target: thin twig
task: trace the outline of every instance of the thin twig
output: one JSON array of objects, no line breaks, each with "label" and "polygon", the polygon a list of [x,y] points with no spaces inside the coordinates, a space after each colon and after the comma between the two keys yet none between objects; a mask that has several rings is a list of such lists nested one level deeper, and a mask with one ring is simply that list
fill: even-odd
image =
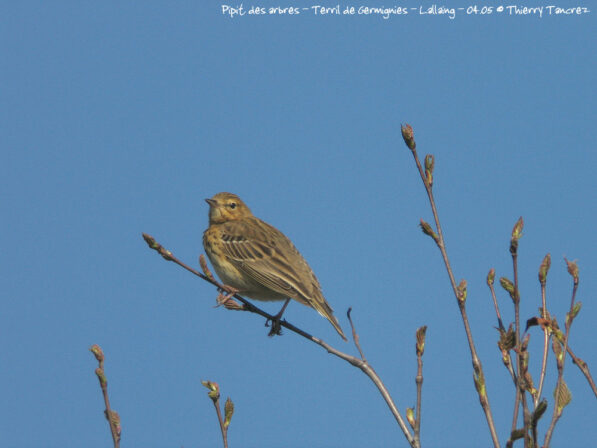
[{"label": "thin twig", "polygon": [[[349,355],[334,348],[322,340],[317,338],[306,332],[283,320],[279,324],[289,330],[318,345],[330,353],[358,368],[370,378],[379,391],[410,445],[414,448],[418,448],[412,435],[386,387],[371,365],[365,360]],[[202,279],[210,283],[219,289],[223,289],[223,285],[187,265],[176,258],[171,252],[167,250],[152,237],[144,232],[143,237],[150,248],[156,250],[162,257],[168,261],[172,261]],[[257,314],[269,320],[273,320],[275,316],[271,315],[257,307],[247,300],[236,293],[231,296],[243,303],[243,310]],[[353,334],[356,334],[356,332],[353,325]],[[358,334],[355,343],[357,345],[358,338]]]},{"label": "thin twig", "polygon": [[422,383],[423,385],[423,370],[422,372],[423,364],[422,357],[424,352],[425,344],[425,337],[427,326],[423,326],[418,329],[416,333],[417,374],[415,379],[417,391],[416,402],[416,414],[414,432],[415,441],[418,446],[420,446],[420,437],[421,415]]},{"label": "thin twig", "polygon": [[93,353],[100,366],[95,371],[99,381],[103,396],[105,405],[105,409],[104,414],[108,422],[113,440],[113,444],[114,448],[119,448],[120,444],[121,432],[120,417],[116,411],[111,410],[107,388],[107,379],[104,370],[104,355],[100,345],[95,344],[88,349]]},{"label": "thin twig", "polygon": [[[511,427],[511,436],[516,430],[517,426],[518,416],[520,405],[520,398],[521,398],[519,389],[517,385],[516,384],[515,398],[515,402],[514,406],[513,417]],[[513,441],[511,437],[509,441],[509,443]]]},{"label": "thin twig", "polygon": [[[429,200],[436,226],[437,235],[433,234],[432,236],[440,251],[448,274],[453,291],[457,300],[468,342],[472,360],[476,388],[489,428],[494,447],[499,448],[500,445],[487,394],[483,370],[481,362],[477,354],[465,307],[465,301],[460,299],[461,295],[458,289],[448,257],[442,230],[432,190],[433,180],[433,161],[432,157],[424,172],[416,151],[416,144],[414,138],[414,132],[409,124],[402,126],[402,134],[406,144],[412,152],[416,165],[424,185]],[[424,227],[423,232],[427,231]],[[477,383],[482,381],[483,384]]]},{"label": "thin twig", "polygon": [[[543,325],[544,343],[542,361],[539,384],[537,393],[535,397],[534,404],[536,409],[541,398],[546,372],[549,347],[549,343],[550,335],[548,325]],[[542,309],[542,318],[547,321],[546,290],[546,284],[547,276],[551,263],[551,258],[549,253],[544,258],[540,266],[539,273],[539,279],[541,287]]]},{"label": "thin twig", "polygon": [[490,289],[491,294],[496,314],[498,322],[498,329],[506,331],[503,323],[496,296],[494,286],[495,273],[495,269],[492,268],[489,272],[487,278],[487,283]]},{"label": "thin twig", "polygon": [[490,289],[491,294],[498,322],[498,330],[500,334],[500,342],[498,345],[502,351],[502,359],[504,364],[511,375],[514,385],[517,384],[516,376],[512,366],[512,359],[509,347],[502,347],[501,344],[504,343],[503,338],[511,333],[506,332],[501,316],[497,300],[494,286],[495,274],[495,269],[492,268],[489,272],[487,278],[487,284]]},{"label": "thin twig", "polygon": [[589,370],[589,368],[586,362],[575,355],[568,344],[567,351],[571,357],[573,361],[579,368],[586,378],[593,392],[597,399],[597,388]]},{"label": "thin twig", "polygon": [[570,307],[565,323],[565,332],[563,344],[563,349],[560,355],[556,355],[556,359],[558,368],[558,377],[554,402],[554,409],[551,422],[546,434],[543,447],[547,448],[549,447],[553,431],[557,422],[561,416],[564,408],[568,403],[561,403],[561,398],[563,394],[562,388],[567,388],[563,380],[563,375],[565,364],[566,354],[568,350],[568,343],[571,325],[574,318],[573,314],[576,295],[579,283],[578,268],[576,263],[566,260],[569,272],[573,277],[573,289],[571,298]]},{"label": "thin twig", "polygon": [[[219,401],[220,395],[220,391],[218,383],[210,381],[202,381],[202,383],[205,387],[209,389],[208,396],[212,401],[214,405],[216,412],[221,432],[223,443],[224,448],[228,448],[227,435],[227,431],[234,408],[232,404],[230,413],[227,412],[225,418],[223,418],[221,413]],[[226,404],[231,403],[231,401],[228,397]]]},{"label": "thin twig", "polygon": [[367,361],[361,348],[358,334],[353,323],[351,315],[352,309],[350,306],[347,312],[347,316],[351,326],[353,340],[357,349],[358,349],[360,355],[362,360],[367,363]]},{"label": "thin twig", "polygon": [[[520,336],[520,297],[518,267],[518,241],[522,235],[523,223],[521,216],[513,228],[510,246],[510,252],[512,257],[514,281],[514,293],[512,297],[514,302],[515,318],[516,348],[516,359],[517,399],[519,395],[522,403],[523,413],[524,441],[524,447],[528,448],[530,440],[529,429],[530,424],[528,407],[526,399],[526,393],[524,385],[525,380],[524,378],[526,369],[522,362],[524,362]],[[515,409],[513,425],[515,425],[517,419],[518,407]]]},{"label": "thin twig", "polygon": [[224,448],[228,448],[227,435],[227,429],[224,424],[224,420],[223,420],[219,404],[219,400],[217,400],[213,402],[213,403],[215,407],[222,435]]}]

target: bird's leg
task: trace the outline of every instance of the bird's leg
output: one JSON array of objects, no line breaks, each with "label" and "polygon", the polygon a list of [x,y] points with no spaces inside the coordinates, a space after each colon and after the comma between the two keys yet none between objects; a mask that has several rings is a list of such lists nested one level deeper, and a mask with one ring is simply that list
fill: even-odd
[{"label": "bird's leg", "polygon": [[[279,313],[275,315],[271,321],[271,329],[268,335],[268,336],[281,335],[281,326],[280,324],[281,318],[283,314],[291,299],[289,297],[285,302]],[[268,326],[268,321],[270,320],[266,321],[266,326]]]},{"label": "bird's leg", "polygon": [[[217,303],[216,307],[223,305],[228,309],[237,310],[243,310],[244,306],[235,301],[232,297],[239,292],[239,290],[230,286],[226,285],[221,285],[218,296],[216,299]],[[228,293],[224,295],[223,292]]]}]

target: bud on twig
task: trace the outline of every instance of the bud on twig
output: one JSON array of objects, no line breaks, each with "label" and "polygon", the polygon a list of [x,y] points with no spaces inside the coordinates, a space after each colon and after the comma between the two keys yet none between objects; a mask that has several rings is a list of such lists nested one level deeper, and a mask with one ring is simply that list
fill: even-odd
[{"label": "bud on twig", "polygon": [[433,178],[434,160],[434,156],[430,154],[429,154],[425,156],[424,164],[425,162],[425,176],[427,183],[430,188],[433,184]]},{"label": "bud on twig", "polygon": [[575,285],[579,283],[579,269],[577,263],[574,261],[570,261],[565,258],[566,263],[567,265],[567,269],[570,275],[573,277]]},{"label": "bud on twig", "polygon": [[[535,397],[537,393],[537,391],[534,385],[531,374],[527,370],[524,375],[524,380],[525,384],[524,385],[524,389],[528,391],[533,397]],[[527,359],[527,363],[528,365],[528,361]]]},{"label": "bud on twig", "polygon": [[208,396],[215,402],[219,399],[220,396],[219,387],[217,383],[208,381],[201,381],[204,386],[210,390],[210,392],[208,392]]},{"label": "bud on twig", "polygon": [[117,437],[120,440],[122,428],[121,427],[121,421],[118,412],[111,410],[108,415],[107,411],[106,413],[106,417],[111,425],[115,428]]},{"label": "bud on twig", "polygon": [[558,370],[560,370],[563,366],[563,352],[561,343],[559,342],[557,338],[554,338],[552,342],[552,347],[554,354],[556,358]]},{"label": "bud on twig", "polygon": [[420,226],[424,234],[428,235],[428,236],[432,237],[436,244],[439,244],[439,239],[438,235],[434,232],[430,224],[421,219],[420,222]]},{"label": "bud on twig", "polygon": [[514,226],[513,230],[512,231],[510,249],[511,254],[514,255],[517,253],[518,243],[519,240],[522,235],[522,231],[524,223],[523,224],[523,219],[524,218],[520,217]]},{"label": "bud on twig", "polygon": [[547,275],[551,265],[551,257],[549,253],[544,257],[544,258],[540,266],[539,271],[539,280],[541,285],[543,286],[547,283],[546,282]]},{"label": "bud on twig", "polygon": [[473,372],[475,387],[482,400],[486,395],[486,391],[484,378],[482,370],[478,372],[480,373]]},{"label": "bud on twig", "polygon": [[557,339],[559,341],[562,343],[564,342],[564,334],[560,329],[555,316],[551,319],[550,327],[551,331]]},{"label": "bud on twig", "polygon": [[413,128],[408,124],[404,124],[406,125],[401,125],[401,130],[403,138],[408,148],[415,151],[416,145],[414,138],[414,133]]},{"label": "bud on twig", "polygon": [[417,356],[422,356],[424,352],[425,346],[425,339],[427,326],[423,326],[419,328],[418,328],[416,332],[416,352]]},{"label": "bud on twig", "polygon": [[106,377],[104,372],[103,369],[98,367],[98,368],[95,369],[95,372],[97,376],[100,383],[101,388],[104,389],[107,387],[107,377]]},{"label": "bud on twig", "polygon": [[544,399],[540,401],[532,415],[531,425],[536,426],[541,417],[543,416],[547,408],[547,404],[548,404],[546,399]]},{"label": "bud on twig", "polygon": [[172,260],[172,253],[168,250],[167,250],[160,244],[151,236],[145,233],[141,234],[150,248],[156,250],[165,260],[170,261]]},{"label": "bud on twig", "polygon": [[231,399],[228,397],[225,403],[224,409],[225,411],[225,417],[224,426],[227,428],[230,424],[230,422],[234,412],[234,405]]},{"label": "bud on twig", "polygon": [[457,298],[460,303],[464,303],[466,301],[467,295],[467,282],[463,278],[457,287]]},{"label": "bud on twig", "polygon": [[104,355],[102,350],[100,346],[96,344],[93,344],[89,349],[94,355],[96,359],[100,364],[100,365],[103,363],[104,359]]},{"label": "bud on twig", "polygon": [[487,284],[490,288],[494,283],[495,277],[495,269],[493,268],[491,268],[487,276]]},{"label": "bud on twig", "polygon": [[577,316],[582,306],[582,302],[579,301],[574,304],[571,312],[566,314],[566,323],[570,325],[572,322]]},{"label": "bud on twig", "polygon": [[514,348],[516,344],[516,336],[512,324],[510,324],[507,331],[503,330],[500,330],[500,338],[498,342],[498,346],[502,352],[508,352]]},{"label": "bud on twig", "polygon": [[501,277],[500,279],[500,283],[503,289],[504,289],[508,292],[514,303],[518,303],[518,298],[516,292],[515,286],[514,286],[513,282],[505,277]]},{"label": "bud on twig", "polygon": [[413,408],[407,408],[406,411],[406,417],[408,422],[413,429],[414,431],[415,425],[415,421],[414,412]]}]

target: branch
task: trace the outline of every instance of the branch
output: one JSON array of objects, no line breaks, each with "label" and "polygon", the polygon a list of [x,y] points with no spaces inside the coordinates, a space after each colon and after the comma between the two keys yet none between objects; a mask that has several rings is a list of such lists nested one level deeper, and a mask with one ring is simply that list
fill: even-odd
[{"label": "branch", "polygon": [[415,379],[417,388],[416,409],[416,415],[414,431],[416,443],[420,445],[420,436],[421,414],[421,401],[423,378],[422,368],[423,364],[422,357],[424,353],[425,343],[425,338],[427,326],[424,326],[417,329],[416,336],[417,374],[416,379]]},{"label": "branch", "polygon": [[573,363],[577,365],[586,378],[593,392],[597,399],[597,388],[593,379],[590,373],[588,365],[585,361],[577,357],[573,352],[568,344],[567,350],[568,354],[572,357]]},{"label": "branch", "polygon": [[[410,445],[414,448],[419,448],[414,439],[392,398],[384,384],[373,368],[365,359],[361,350],[355,328],[349,314],[349,318],[353,332],[353,338],[361,355],[360,359],[342,352],[334,348],[322,340],[313,336],[284,320],[279,322],[281,326],[320,346],[329,353],[334,355],[358,368],[370,378],[379,391]],[[207,274],[203,274],[177,259],[169,250],[167,250],[152,237],[150,235],[143,233],[143,237],[150,248],[156,250],[165,260],[174,262],[193,274],[217,287],[220,290],[225,290],[224,285],[219,284],[207,270]],[[257,307],[247,300],[239,295],[230,293],[226,298],[233,298],[241,302],[243,306],[233,309],[237,309],[257,314],[269,320],[274,320],[275,316],[271,315]]]},{"label": "branch", "polygon": [[[547,320],[546,293],[546,280],[551,264],[551,257],[549,253],[544,258],[539,269],[539,280],[541,287],[542,307],[541,312],[543,320]],[[544,381],[546,374],[546,366],[547,364],[549,339],[550,335],[548,327],[544,326],[543,330],[544,334],[544,345],[539,385],[537,394],[535,400],[535,409],[538,405],[542,393]]]},{"label": "branch", "polygon": [[89,349],[94,355],[100,366],[95,371],[99,381],[103,396],[105,405],[105,409],[104,413],[109,425],[113,441],[114,448],[119,448],[120,444],[121,432],[120,417],[116,411],[111,410],[109,400],[107,389],[107,380],[103,368],[104,356],[103,352],[99,345],[95,344]]},{"label": "branch", "polygon": [[228,397],[225,403],[225,415],[223,419],[219,403],[220,394],[219,387],[217,383],[209,381],[202,381],[202,384],[209,389],[208,395],[211,399],[215,408],[221,431],[224,448],[228,448],[227,436],[227,432],[234,410],[234,404]]},{"label": "branch", "polygon": [[[528,369],[528,352],[522,348],[522,344],[520,338],[520,296],[518,274],[518,243],[522,233],[524,223],[521,216],[516,223],[512,231],[510,246],[510,252],[512,257],[514,281],[514,291],[511,295],[514,304],[515,316],[516,348],[516,360],[517,396],[519,396],[522,402],[523,414],[524,438],[524,447],[528,448],[530,441],[529,437],[530,419],[526,397],[525,377]],[[514,415],[513,425],[516,424],[518,409],[517,405]]]},{"label": "branch", "polygon": [[460,312],[470,350],[473,365],[475,386],[478,393],[481,405],[486,417],[494,447],[499,448],[500,445],[492,415],[485,384],[484,374],[481,362],[477,354],[465,307],[466,295],[466,284],[461,282],[461,286],[457,286],[449,260],[432,190],[433,180],[434,159],[432,155],[425,156],[425,171],[422,167],[416,151],[416,144],[412,127],[406,123],[401,129],[405,143],[411,151],[427,193],[435,222],[437,234],[430,225],[421,220],[422,231],[433,238],[441,253]]},{"label": "branch", "polygon": [[573,287],[569,312],[567,314],[565,324],[565,334],[563,340],[563,351],[557,338],[554,338],[553,347],[556,357],[558,372],[558,378],[555,391],[554,410],[551,422],[546,434],[544,444],[544,448],[548,448],[550,444],[551,438],[556,424],[563,412],[564,407],[571,401],[571,395],[569,389],[563,379],[563,375],[570,331],[572,322],[580,310],[580,303],[575,307],[575,299],[579,282],[578,267],[575,262],[570,262],[566,259],[569,274],[573,277]]}]

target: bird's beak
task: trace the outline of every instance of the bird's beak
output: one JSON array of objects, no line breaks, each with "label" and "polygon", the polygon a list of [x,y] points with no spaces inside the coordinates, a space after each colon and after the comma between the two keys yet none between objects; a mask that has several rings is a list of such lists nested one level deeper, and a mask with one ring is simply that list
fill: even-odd
[{"label": "bird's beak", "polygon": [[212,199],[205,199],[205,201],[211,206],[209,207],[213,206],[216,206],[217,202],[216,200]]}]

